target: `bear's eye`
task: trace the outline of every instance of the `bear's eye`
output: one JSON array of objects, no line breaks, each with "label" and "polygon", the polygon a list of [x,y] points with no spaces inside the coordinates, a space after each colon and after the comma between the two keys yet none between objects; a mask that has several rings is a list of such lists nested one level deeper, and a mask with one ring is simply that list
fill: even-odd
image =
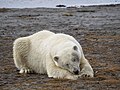
[{"label": "bear's eye", "polygon": [[69,64],[66,64],[67,67],[69,67]]},{"label": "bear's eye", "polygon": [[74,62],[77,60],[75,59],[71,60]]}]

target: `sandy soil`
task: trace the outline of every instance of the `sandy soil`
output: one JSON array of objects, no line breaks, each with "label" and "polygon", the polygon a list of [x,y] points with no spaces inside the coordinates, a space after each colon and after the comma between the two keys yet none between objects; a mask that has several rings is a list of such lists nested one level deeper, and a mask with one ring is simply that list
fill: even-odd
[{"label": "sandy soil", "polygon": [[[65,8],[49,9],[45,8],[25,9],[6,9],[4,8],[0,9],[0,90],[120,90],[120,5],[112,5],[110,6],[96,6],[77,8]],[[30,35],[38,31],[43,30],[43,29],[47,29],[56,33],[60,32],[68,34],[74,36],[79,42],[82,46],[86,57],[89,61],[93,68],[95,73],[95,77],[93,78],[81,78],[75,81],[49,78],[48,79],[47,75],[32,74],[19,74],[17,69],[14,64],[13,59],[12,53],[13,41],[18,37]]]}]

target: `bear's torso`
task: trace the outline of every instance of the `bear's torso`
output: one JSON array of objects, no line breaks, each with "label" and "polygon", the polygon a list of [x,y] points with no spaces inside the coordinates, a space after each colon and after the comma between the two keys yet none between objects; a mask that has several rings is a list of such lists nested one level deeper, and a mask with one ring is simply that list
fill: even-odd
[{"label": "bear's torso", "polygon": [[[27,37],[30,39],[30,50],[28,56],[30,56],[26,58],[28,58],[28,63],[33,70],[37,73],[39,73],[43,74],[47,73],[46,64],[47,61],[48,63],[47,55],[48,55],[52,52],[53,55],[55,53],[55,49],[57,51],[64,48],[65,47],[73,46],[77,44],[79,45],[77,41],[72,37],[68,35],[62,34],[55,34],[51,32],[47,31],[42,31],[44,32],[37,33]],[[51,62],[53,61],[48,61]]]}]

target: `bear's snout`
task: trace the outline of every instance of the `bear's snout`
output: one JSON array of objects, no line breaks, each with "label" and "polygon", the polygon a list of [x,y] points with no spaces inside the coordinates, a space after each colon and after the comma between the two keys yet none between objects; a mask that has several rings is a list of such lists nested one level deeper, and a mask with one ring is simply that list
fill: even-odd
[{"label": "bear's snout", "polygon": [[79,75],[79,70],[75,69],[74,69],[73,73],[76,75]]}]

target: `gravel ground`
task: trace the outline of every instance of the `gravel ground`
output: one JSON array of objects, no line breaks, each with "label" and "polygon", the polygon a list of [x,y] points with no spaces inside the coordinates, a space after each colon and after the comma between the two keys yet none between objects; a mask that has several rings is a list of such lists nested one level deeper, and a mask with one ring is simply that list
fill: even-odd
[{"label": "gravel ground", "polygon": [[[45,8],[17,9],[1,8],[0,11],[0,90],[120,90],[120,5],[111,5],[107,6],[93,6],[77,8]],[[83,48],[84,53],[86,57],[89,61],[93,68],[95,73],[95,77],[93,78],[81,78],[75,81],[69,80],[58,79],[48,78],[47,75],[33,74],[19,74],[17,69],[14,64],[13,59],[12,52],[13,42],[16,38],[30,35],[44,29],[46,29],[52,31],[56,33],[63,33],[71,35],[75,37],[81,45]]]}]

